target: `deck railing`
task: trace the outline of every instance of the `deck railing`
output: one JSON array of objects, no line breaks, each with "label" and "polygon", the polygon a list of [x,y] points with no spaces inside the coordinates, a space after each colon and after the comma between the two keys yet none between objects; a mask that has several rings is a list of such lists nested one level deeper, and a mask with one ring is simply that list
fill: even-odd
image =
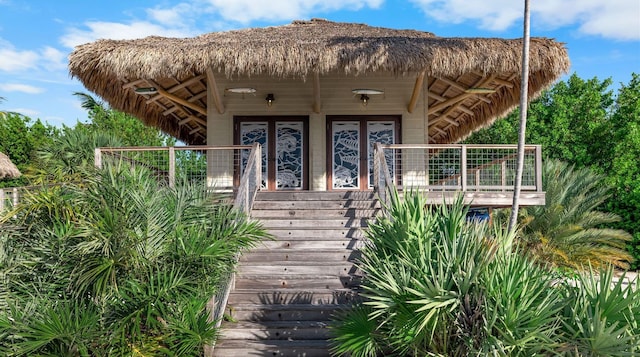
[{"label": "deck railing", "polygon": [[105,162],[118,163],[126,163],[145,167],[152,171],[159,179],[172,187],[176,184],[186,180],[192,183],[204,183],[209,190],[233,192],[239,186],[240,176],[252,149],[252,145],[233,145],[229,146],[205,146],[161,147],[131,147],[95,148],[95,165],[100,168]]},{"label": "deck railing", "polygon": [[[517,160],[517,145],[467,145],[463,144],[427,145],[396,144],[384,145],[377,143],[374,149],[374,187],[384,202],[388,202],[388,189],[394,185],[400,189],[409,190],[453,192],[506,192],[513,191]],[[540,145],[526,145],[525,150],[524,170],[522,180],[522,192],[542,192],[541,149]]]},{"label": "deck railing", "polygon": [[0,213],[9,208],[18,204],[21,196],[25,189],[21,187],[12,187],[8,188],[0,188]]}]

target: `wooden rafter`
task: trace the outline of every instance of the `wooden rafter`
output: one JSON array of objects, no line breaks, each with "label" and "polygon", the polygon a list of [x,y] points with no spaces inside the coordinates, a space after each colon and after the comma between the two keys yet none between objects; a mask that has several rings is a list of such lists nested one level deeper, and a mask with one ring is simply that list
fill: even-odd
[{"label": "wooden rafter", "polygon": [[[148,103],[153,101],[157,97],[163,97],[173,102],[196,111],[197,112],[205,116],[207,115],[206,109],[200,106],[190,102],[173,94],[169,93],[159,85],[153,82],[153,86],[157,89],[158,95],[151,99],[147,101]],[[190,113],[184,111],[189,115]]]},{"label": "wooden rafter", "polygon": [[208,84],[207,86],[212,95],[213,101],[218,113],[222,115],[225,111],[225,108],[222,99],[218,90],[217,85],[213,71],[211,68],[207,68],[207,80]]},{"label": "wooden rafter", "polygon": [[320,113],[321,109],[321,105],[320,82],[319,74],[318,72],[314,72],[312,79],[313,83],[313,95],[314,99],[313,106],[313,112],[316,113]]},{"label": "wooden rafter", "polygon": [[412,113],[416,106],[418,100],[421,93],[422,88],[425,74],[425,69],[418,74],[418,75],[414,84],[414,86],[411,98],[409,103],[407,109],[409,113]]},{"label": "wooden rafter", "polygon": [[172,87],[166,90],[170,93],[173,93],[180,89],[184,88],[193,84],[197,82],[198,82],[206,77],[205,75],[200,75],[192,78]]},{"label": "wooden rafter", "polygon": [[[437,104],[433,106],[428,108],[429,111],[435,113],[449,106],[451,106],[447,110],[431,122],[429,123],[429,127],[435,127],[435,125],[443,120],[449,122],[448,115],[461,106],[463,101],[472,96],[477,96],[479,100],[485,100],[491,103],[490,100],[473,93],[465,93],[451,98],[446,101]],[[486,78],[482,78],[475,83],[472,87],[481,86],[485,85],[490,82],[494,79],[494,74]],[[459,124],[455,124],[456,126]]]}]

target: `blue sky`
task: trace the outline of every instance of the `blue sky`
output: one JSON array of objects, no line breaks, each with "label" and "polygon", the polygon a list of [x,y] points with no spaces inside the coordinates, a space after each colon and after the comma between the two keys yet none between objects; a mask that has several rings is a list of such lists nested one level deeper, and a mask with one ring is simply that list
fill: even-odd
[{"label": "blue sky", "polygon": [[[524,0],[275,0],[137,0],[133,1],[21,0],[0,0],[0,96],[5,99],[0,105],[0,110],[20,112],[33,118],[39,118],[53,125],[73,125],[78,121],[86,121],[86,114],[73,92],[88,92],[78,81],[69,77],[66,59],[75,46],[101,38],[126,39],[156,35],[172,37],[189,37],[209,32],[251,27],[282,25],[297,19],[322,18],[334,21],[355,22],[384,27],[428,31],[440,36],[522,38],[522,16]],[[553,38],[566,44],[572,64],[569,74],[576,73],[583,78],[612,78],[616,88],[619,83],[628,83],[632,72],[640,73],[640,0],[531,0],[531,36]]]}]

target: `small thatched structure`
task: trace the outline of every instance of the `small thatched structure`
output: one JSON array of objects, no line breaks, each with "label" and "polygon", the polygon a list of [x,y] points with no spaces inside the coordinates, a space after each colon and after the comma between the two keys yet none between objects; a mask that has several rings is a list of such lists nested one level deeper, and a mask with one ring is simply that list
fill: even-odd
[{"label": "small thatched structure", "polygon": [[[315,19],[310,21],[296,21],[289,25],[211,33],[192,38],[173,38],[151,37],[134,40],[101,40],[77,47],[70,56],[70,72],[90,90],[104,98],[113,108],[133,114],[149,125],[154,126],[188,143],[197,144],[206,142],[207,90],[212,77],[238,78],[265,74],[277,78],[305,79],[332,73],[341,73],[347,76],[358,76],[373,73],[387,73],[394,76],[417,76],[426,88],[428,99],[429,136],[436,142],[454,142],[503,115],[517,105],[519,101],[522,39],[474,38],[442,38],[428,32],[389,29],[351,23],[339,23]],[[529,94],[532,99],[570,68],[567,51],[563,44],[544,38],[531,38]],[[158,92],[143,96],[134,93],[135,88],[154,87]]]},{"label": "small thatched structure", "polygon": [[1,152],[0,153],[0,179],[9,178],[17,178],[21,176],[21,174],[17,167],[13,164],[8,156]]}]

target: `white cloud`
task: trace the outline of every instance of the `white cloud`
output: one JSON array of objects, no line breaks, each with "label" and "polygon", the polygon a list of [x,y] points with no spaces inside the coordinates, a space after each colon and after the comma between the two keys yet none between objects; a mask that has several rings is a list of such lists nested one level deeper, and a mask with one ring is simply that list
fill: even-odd
[{"label": "white cloud", "polygon": [[300,19],[305,19],[312,13],[326,12],[342,10],[348,10],[355,11],[364,7],[377,8],[383,3],[383,0],[206,0],[212,6],[211,10],[220,14],[225,20],[238,22],[245,24],[255,20],[272,21]]},{"label": "white cloud", "polygon": [[42,63],[43,67],[49,71],[62,70],[67,69],[67,54],[52,47],[45,47],[42,53]]},{"label": "white cloud", "polygon": [[21,92],[31,94],[37,94],[46,91],[42,88],[24,84],[12,83],[0,83],[0,90],[7,92]]},{"label": "white cloud", "polygon": [[0,48],[0,71],[4,71],[9,72],[29,70],[37,67],[37,63],[40,57],[35,51],[22,51],[9,47],[4,48]]},{"label": "white cloud", "polygon": [[15,108],[11,109],[7,109],[7,111],[12,112],[19,113],[28,117],[32,118],[36,118],[39,116],[40,112],[36,110],[27,108]]},{"label": "white cloud", "polygon": [[61,39],[61,43],[67,47],[72,48],[78,45],[94,41],[98,39],[130,39],[141,38],[153,35],[169,37],[187,37],[191,35],[190,32],[180,28],[172,28],[168,29],[156,24],[146,21],[132,22],[127,24],[123,23],[107,22],[99,22],[90,22],[84,23],[88,30],[76,28],[71,28]]},{"label": "white cloud", "polygon": [[[553,0],[536,0],[531,2],[531,11],[532,21],[553,29],[565,26],[577,25],[580,32],[587,35],[594,35],[612,39],[625,40],[640,40],[640,1],[634,0],[567,0],[563,1]],[[505,30],[520,21],[524,8],[523,2],[508,0],[478,1],[458,0],[411,0],[428,16],[442,22],[460,23],[468,21],[478,22],[480,28],[496,31]]]}]

